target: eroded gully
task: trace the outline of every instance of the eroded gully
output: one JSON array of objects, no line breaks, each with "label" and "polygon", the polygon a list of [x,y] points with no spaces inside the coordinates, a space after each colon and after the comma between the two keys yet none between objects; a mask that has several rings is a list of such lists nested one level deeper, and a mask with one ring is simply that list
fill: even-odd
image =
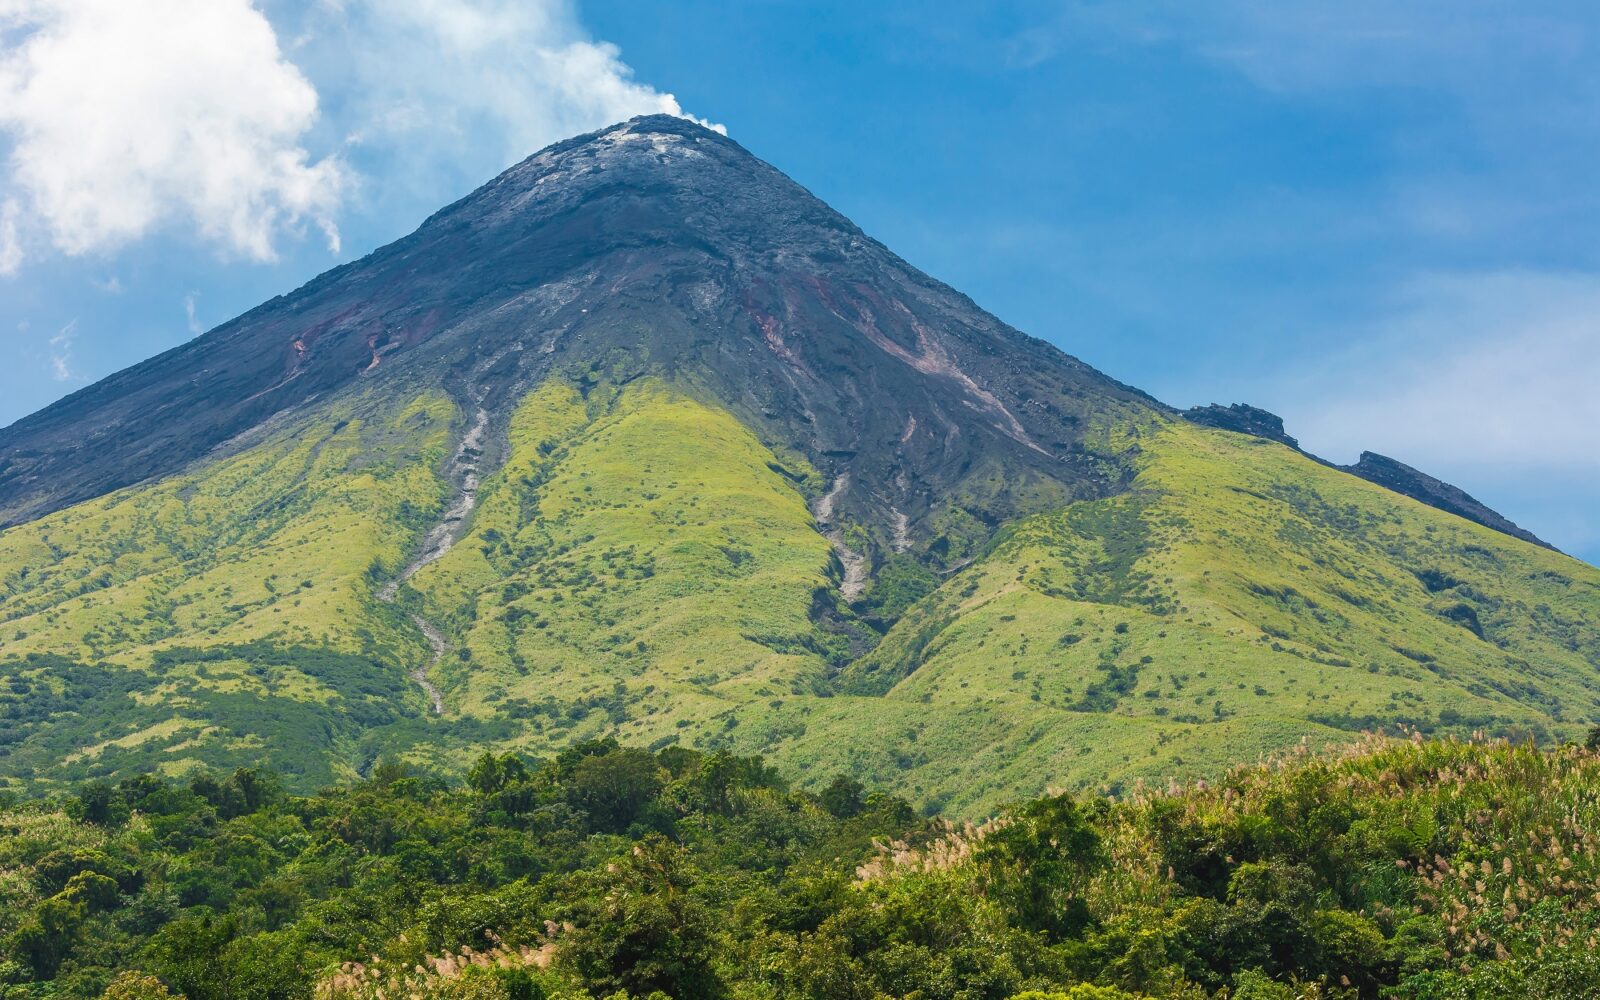
[{"label": "eroded gully", "polygon": [[850,548],[841,524],[835,524],[835,511],[838,500],[848,488],[850,481],[849,471],[844,471],[836,477],[827,493],[818,499],[813,509],[813,516],[819,530],[830,543],[843,566],[843,577],[840,587],[841,594],[847,602],[856,600],[864,591],[868,569],[868,563],[866,557]]},{"label": "eroded gully", "polygon": [[[441,558],[453,547],[464,524],[474,508],[481,479],[481,462],[490,416],[482,406],[477,406],[473,424],[463,436],[447,470],[447,479],[453,486],[453,499],[440,521],[429,530],[416,557],[404,567],[401,573],[378,590],[377,599],[391,604],[395,602],[400,587],[424,567]],[[434,714],[443,714],[443,694],[429,678],[430,671],[441,662],[448,646],[440,629],[420,613],[408,612],[408,616],[425,637],[431,649],[431,656],[425,664],[410,671],[408,676],[421,687],[430,700]]]}]

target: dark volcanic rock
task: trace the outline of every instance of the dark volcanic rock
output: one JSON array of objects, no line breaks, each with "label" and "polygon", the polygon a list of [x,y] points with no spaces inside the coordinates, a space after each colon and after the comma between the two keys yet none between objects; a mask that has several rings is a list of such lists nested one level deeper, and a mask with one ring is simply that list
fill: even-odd
[{"label": "dark volcanic rock", "polygon": [[[1449,512],[1510,535],[1548,548],[1552,547],[1458,488],[1395,460],[1365,451],[1356,465],[1334,467],[1443,511]],[[1211,405],[1185,410],[1182,417],[1194,423],[1250,435],[1279,442],[1300,451],[1298,441],[1286,433],[1282,419],[1269,411],[1245,404]],[[1323,464],[1333,464],[1309,455]]]},{"label": "dark volcanic rock", "polygon": [[1280,442],[1298,450],[1299,445],[1296,439],[1286,434],[1282,418],[1268,411],[1246,404],[1239,403],[1226,406],[1213,404],[1191,408],[1183,413],[1184,418],[1196,424],[1237,432]]},{"label": "dark volcanic rock", "polygon": [[469,409],[481,401],[500,428],[522,390],[553,371],[590,385],[658,374],[727,405],[768,440],[800,450],[839,487],[829,509],[866,527],[880,549],[931,539],[930,523],[942,509],[961,508],[967,524],[984,524],[1120,489],[1127,475],[1119,460],[1084,447],[1089,420],[1147,417],[1166,408],[1041,341],[1026,337],[902,260],[788,178],[730,140],[682,119],[653,115],[550,146],[428,220],[415,233],[267,303],[189,343],[90,386],[0,432],[0,525],[22,521],[144,479],[169,474],[282,413],[338,391],[414,391],[418,385],[444,386]]},{"label": "dark volcanic rock", "polygon": [[1354,475],[1438,509],[1452,513],[1493,529],[1547,548],[1553,547],[1456,487],[1391,458],[1370,452],[1363,452],[1355,465],[1339,467]]}]

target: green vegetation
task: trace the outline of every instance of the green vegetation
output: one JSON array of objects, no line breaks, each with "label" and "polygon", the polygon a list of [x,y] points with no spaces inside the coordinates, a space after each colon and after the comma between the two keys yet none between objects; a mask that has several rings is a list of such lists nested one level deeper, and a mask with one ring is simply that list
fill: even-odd
[{"label": "green vegetation", "polygon": [[584,396],[566,383],[550,382],[526,398],[511,421],[508,461],[485,484],[471,529],[451,551],[410,581],[414,605],[445,627],[454,652],[437,673],[457,711],[466,717],[520,719],[525,725],[520,746],[546,750],[608,732],[637,744],[677,742],[687,726],[718,728],[736,706],[822,689],[835,642],[810,618],[815,598],[830,588],[828,544],[816,531],[798,484],[816,481],[810,469],[786,467],[732,416],[650,381],[616,394],[595,387]]},{"label": "green vegetation", "polygon": [[136,487],[0,532],[0,776],[38,780],[148,771],[176,774],[202,763],[219,766],[266,760],[314,786],[350,774],[363,730],[424,711],[423,699],[403,673],[427,654],[413,627],[391,608],[371,600],[373,581],[394,572],[445,498],[434,468],[449,444],[454,407],[444,398],[423,393],[402,403],[343,400],[292,426],[270,431],[231,455],[160,483]]},{"label": "green vegetation", "polygon": [[[1139,471],[1130,492],[1004,527],[984,557],[906,613],[875,650],[847,667],[839,687],[879,705],[866,726],[839,716],[810,724],[807,737],[759,749],[810,769],[849,768],[889,787],[966,814],[1050,782],[1066,787],[1122,786],[1135,777],[1210,775],[1221,761],[1248,761],[1308,739],[1315,745],[1353,741],[1363,730],[1570,738],[1600,717],[1600,570],[1396,496],[1262,440],[1174,423],[1158,424],[1108,446],[1138,452]],[[891,734],[900,744],[884,753],[873,729]]]},{"label": "green vegetation", "polygon": [[1595,932],[1600,917],[1600,757],[1589,748],[1415,740],[1322,759],[1306,755],[1159,792],[1136,787],[1121,800],[1051,796],[1026,802],[979,826],[916,819],[907,804],[835,777],[817,795],[792,789],[760,759],[584,742],[542,761],[484,753],[459,787],[395,764],[380,764],[366,781],[310,797],[292,797],[269,771],[86,783],[64,796],[0,809],[0,999],[271,1000],[690,998],[837,1000],[1206,1000],[1475,1000],[1593,996],[1600,988]]},{"label": "green vegetation", "polygon": [[[1095,453],[1126,456],[1136,474],[1128,491],[1001,526],[962,570],[940,575],[909,552],[887,557],[853,607],[839,598],[839,569],[810,512],[825,479],[785,446],[767,444],[706,398],[656,379],[614,382],[547,380],[515,405],[460,541],[401,586],[394,606],[377,599],[449,506],[442,469],[468,421],[448,399],[422,392],[400,403],[346,394],[172,480],[133,488],[0,533],[0,775],[22,790],[56,781],[268,763],[299,792],[366,774],[381,753],[444,773],[463,773],[481,748],[548,755],[585,738],[764,755],[802,785],[842,772],[906,797],[921,812],[972,816],[1048,787],[1124,791],[1135,779],[1196,778],[1307,742],[1314,748],[1356,741],[1364,731],[1569,739],[1600,717],[1600,571],[1421,505],[1262,440],[1156,419],[1095,434]],[[406,674],[431,663],[432,650],[409,614],[433,623],[447,648],[428,676],[445,694],[439,718]],[[976,538],[952,511],[939,530]]]},{"label": "green vegetation", "polygon": [[[523,400],[510,426],[507,461],[484,483],[469,533],[401,589],[399,608],[376,599],[443,512],[448,498],[438,471],[465,421],[451,402],[426,395],[403,406],[340,397],[306,419],[170,481],[133,488],[0,534],[0,774],[37,791],[41,782],[267,763],[301,790],[366,773],[381,750],[460,771],[480,744],[546,750],[607,732],[658,745],[722,731],[736,705],[825,688],[830,665],[842,662],[845,641],[817,626],[811,615],[831,586],[829,545],[814,529],[802,490],[817,486],[817,475],[791,454],[781,459],[727,414],[655,383],[636,383],[625,393],[552,381]],[[402,609],[420,611],[447,635],[450,652],[432,673],[448,695],[448,716],[434,719],[407,672],[427,663],[429,646]]]},{"label": "green vegetation", "polygon": [[[169,773],[186,769],[198,756],[214,766],[270,765],[301,783],[327,783],[350,772],[335,772],[327,749],[342,743],[354,745],[416,715],[410,682],[381,659],[318,648],[281,648],[263,640],[249,645],[166,649],[154,655],[150,671],[80,663],[62,656],[35,654],[0,665],[0,711],[7,722],[0,739],[8,768],[15,774],[77,778],[114,773]],[[277,689],[283,676],[305,677],[330,689],[326,698],[303,698]],[[229,667],[238,668],[266,690],[258,692],[223,688]],[[102,738],[86,743],[85,733]]]}]

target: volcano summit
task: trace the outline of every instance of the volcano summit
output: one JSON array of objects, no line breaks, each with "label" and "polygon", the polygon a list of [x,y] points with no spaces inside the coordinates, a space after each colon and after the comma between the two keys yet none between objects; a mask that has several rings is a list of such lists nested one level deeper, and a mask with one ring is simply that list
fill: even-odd
[{"label": "volcano summit", "polygon": [[762,753],[798,777],[848,771],[932,805],[969,813],[1046,786],[1114,785],[1142,775],[1194,774],[1301,742],[1345,742],[1367,728],[1566,736],[1600,715],[1600,571],[1530,542],[1486,507],[1429,507],[1449,486],[1404,495],[1301,454],[1270,415],[1239,406],[1199,423],[988,315],[963,295],[924,275],[737,143],[677,117],[644,117],[547,148],[426,221],[414,234],[0,431],[0,705],[11,723],[0,746],[0,773],[15,783],[265,760],[311,784],[360,773],[385,754],[452,771],[485,745],[546,750],[591,736]]}]

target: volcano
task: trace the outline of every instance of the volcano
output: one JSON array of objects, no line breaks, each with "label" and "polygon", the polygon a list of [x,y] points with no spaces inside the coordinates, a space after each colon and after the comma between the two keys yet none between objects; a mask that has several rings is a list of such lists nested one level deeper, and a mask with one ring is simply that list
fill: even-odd
[{"label": "volcano", "polygon": [[1557,739],[1600,717],[1600,572],[1549,549],[1463,493],[1400,464],[1339,470],[1300,452],[1273,415],[1243,406],[1182,413],[1005,324],[910,265],[737,143],[683,119],[653,115],[550,146],[426,221],[414,234],[0,430],[0,702],[12,723],[0,745],[0,773],[20,788],[88,775],[265,760],[311,785],[361,774],[383,755],[450,772],[486,745],[543,751],[594,737],[761,752],[799,777],[847,770],[938,807],[972,811],[1049,785],[1116,785],[1142,776],[1196,774],[1302,742],[1345,743],[1364,731],[1491,732]]},{"label": "volcano", "polygon": [[[1162,409],[1154,401],[992,318],[966,298],[917,271],[782,174],[716,133],[679,118],[655,115],[552,146],[426,221],[415,234],[142,365],[111,377],[7,430],[0,443],[6,462],[0,512],[11,523],[136,482],[171,473],[276,414],[361,380],[383,384],[397,368],[446,388],[464,406],[481,396],[500,425],[524,388],[558,371],[602,373],[614,382],[653,373],[700,386],[770,438],[791,442],[843,477],[834,509],[871,525],[877,546],[892,537],[890,507],[912,528],[960,497],[992,524],[1030,506],[1021,494],[1037,490],[1057,503],[1116,491],[1126,479],[1119,460],[1084,447],[1083,428],[1096,413]],[[973,480],[985,475],[1006,481],[998,492]]]}]

